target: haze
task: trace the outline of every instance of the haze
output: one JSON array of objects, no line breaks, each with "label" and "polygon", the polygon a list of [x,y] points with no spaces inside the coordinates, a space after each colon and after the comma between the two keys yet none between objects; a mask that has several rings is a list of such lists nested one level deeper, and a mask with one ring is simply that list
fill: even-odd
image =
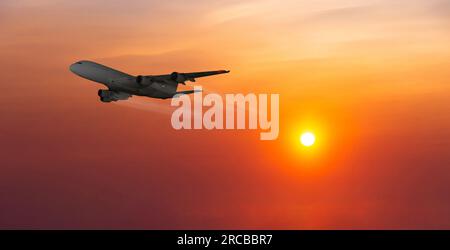
[{"label": "haze", "polygon": [[[301,1],[193,1],[50,1],[1,0],[0,5],[0,69],[1,75],[0,122],[0,228],[133,228],[156,229],[391,229],[450,228],[450,79],[450,5],[447,1],[389,0]],[[93,60],[135,75],[222,69],[231,69],[229,76],[198,81],[206,91],[224,93],[280,93],[280,135],[277,141],[260,141],[256,131],[238,131],[174,130],[170,124],[170,101],[135,98],[122,104],[102,104],[96,96],[100,86],[77,77],[68,70],[68,65],[82,59]],[[314,132],[317,142],[307,150],[299,144],[299,135],[305,130]]]}]

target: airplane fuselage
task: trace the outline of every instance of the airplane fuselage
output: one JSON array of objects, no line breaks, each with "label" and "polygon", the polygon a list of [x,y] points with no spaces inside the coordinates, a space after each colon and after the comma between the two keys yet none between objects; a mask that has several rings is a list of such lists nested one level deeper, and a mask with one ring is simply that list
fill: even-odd
[{"label": "airplane fuselage", "polygon": [[154,81],[147,85],[142,85],[137,82],[136,77],[100,64],[89,61],[80,61],[70,65],[70,70],[77,75],[84,78],[107,86],[110,91],[117,91],[130,94],[131,95],[145,96],[164,99],[173,97],[176,92],[177,86],[178,83],[174,82],[172,85],[162,82]]}]

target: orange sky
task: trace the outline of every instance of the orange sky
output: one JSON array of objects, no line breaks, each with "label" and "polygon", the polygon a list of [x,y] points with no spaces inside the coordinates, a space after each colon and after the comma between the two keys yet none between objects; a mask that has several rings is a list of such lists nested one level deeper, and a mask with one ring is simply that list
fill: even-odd
[{"label": "orange sky", "polygon": [[[450,40],[450,4],[444,0],[418,1],[359,0],[275,1],[173,1],[122,1],[2,0],[0,4],[0,68],[1,72],[0,127],[0,228],[109,228],[188,229],[211,228],[250,229],[335,229],[450,228],[450,131],[450,51],[448,47]],[[280,93],[280,135],[277,141],[259,141],[259,131],[175,131],[170,124],[170,101],[135,97],[123,103],[101,103],[96,94],[100,86],[73,75],[68,69],[69,64],[82,59],[93,60],[132,74],[155,74],[222,69],[231,69],[230,74],[197,81],[206,91],[224,93]],[[297,138],[303,130],[312,130],[317,135],[317,144],[309,149],[301,148]]]}]

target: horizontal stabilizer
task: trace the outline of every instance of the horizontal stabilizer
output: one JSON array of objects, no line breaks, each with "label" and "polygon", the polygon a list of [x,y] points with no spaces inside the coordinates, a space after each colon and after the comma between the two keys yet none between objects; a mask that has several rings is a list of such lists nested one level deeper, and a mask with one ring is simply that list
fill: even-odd
[{"label": "horizontal stabilizer", "polygon": [[186,94],[190,94],[198,92],[202,92],[202,90],[189,90],[185,91],[180,91],[175,93],[174,96],[174,97]]}]

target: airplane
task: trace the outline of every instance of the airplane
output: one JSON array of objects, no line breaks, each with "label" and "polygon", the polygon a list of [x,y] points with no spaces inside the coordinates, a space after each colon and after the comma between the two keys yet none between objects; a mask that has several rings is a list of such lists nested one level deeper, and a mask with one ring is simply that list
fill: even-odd
[{"label": "airplane", "polygon": [[201,72],[183,73],[174,72],[170,74],[162,75],[149,75],[145,76],[141,75],[135,76],[130,75],[100,64],[91,61],[83,60],[70,65],[70,71],[83,78],[105,85],[109,89],[100,89],[97,94],[102,102],[109,102],[129,99],[132,95],[149,97],[163,99],[172,98],[177,95],[186,94],[191,94],[196,92],[195,90],[177,91],[178,84],[183,84],[187,81],[195,82],[196,78],[220,74],[229,73],[229,70],[222,70]]}]

